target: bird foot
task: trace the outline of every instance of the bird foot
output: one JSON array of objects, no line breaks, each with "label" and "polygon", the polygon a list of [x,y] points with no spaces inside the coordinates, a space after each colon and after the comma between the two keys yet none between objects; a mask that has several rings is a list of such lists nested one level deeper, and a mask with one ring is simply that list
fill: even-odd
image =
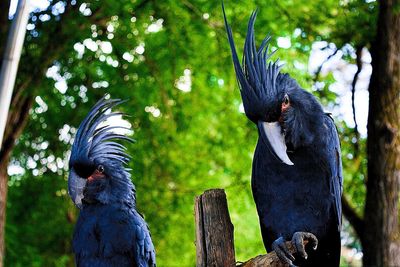
[{"label": "bird foot", "polygon": [[[314,234],[307,232],[295,232],[292,237],[291,241],[295,248],[298,254],[305,259],[309,258],[305,250],[305,243],[309,243],[315,251],[318,245],[318,240]],[[287,264],[291,267],[297,267],[292,262],[296,260],[293,254],[286,245],[283,237],[276,239],[272,244],[272,248],[276,253],[279,258],[282,262]],[[292,252],[294,250],[291,248]]]},{"label": "bird foot", "polygon": [[298,254],[305,259],[309,258],[305,250],[305,241],[311,245],[314,250],[316,250],[318,245],[318,240],[314,234],[307,232],[295,232],[292,237],[291,243],[292,242],[296,249]]}]

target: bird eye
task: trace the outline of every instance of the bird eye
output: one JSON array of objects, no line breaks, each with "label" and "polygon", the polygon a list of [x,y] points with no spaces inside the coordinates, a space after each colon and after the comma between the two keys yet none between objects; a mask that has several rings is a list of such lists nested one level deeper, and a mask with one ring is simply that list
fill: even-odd
[{"label": "bird eye", "polygon": [[104,168],[103,165],[98,165],[97,170],[99,171],[97,172],[103,173],[104,172]]},{"label": "bird eye", "polygon": [[286,93],[283,100],[283,103],[286,105],[290,104],[289,103],[289,97]]}]

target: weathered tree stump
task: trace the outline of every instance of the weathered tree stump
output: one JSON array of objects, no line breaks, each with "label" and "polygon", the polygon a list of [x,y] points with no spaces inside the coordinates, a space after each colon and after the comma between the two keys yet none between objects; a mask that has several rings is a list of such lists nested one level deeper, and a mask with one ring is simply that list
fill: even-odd
[{"label": "weathered tree stump", "polygon": [[230,267],[235,266],[235,254],[234,247],[233,226],[229,214],[225,192],[221,189],[213,189],[205,192],[201,195],[195,198],[195,204],[196,236],[196,267]]},{"label": "weathered tree stump", "polygon": [[[288,265],[281,262],[275,252],[271,252],[267,254],[257,256],[243,263],[236,264],[235,260],[234,239],[233,233],[234,229],[230,217],[225,193],[223,189],[214,189],[205,191],[202,195],[196,197],[195,202],[196,243],[196,267],[232,267],[236,266],[245,267],[287,267]],[[295,246],[289,241],[285,243],[291,253],[297,252]],[[308,241],[304,241],[305,246]]]}]

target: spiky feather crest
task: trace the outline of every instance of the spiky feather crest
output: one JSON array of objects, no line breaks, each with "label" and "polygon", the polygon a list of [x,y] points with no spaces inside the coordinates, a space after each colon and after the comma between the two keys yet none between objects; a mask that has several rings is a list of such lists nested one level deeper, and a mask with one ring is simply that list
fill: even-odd
[{"label": "spiky feather crest", "polygon": [[[93,191],[97,194],[96,198],[102,202],[107,202],[112,197],[119,199],[125,198],[130,199],[134,202],[135,197],[134,193],[135,189],[132,183],[127,169],[122,166],[129,161],[130,157],[125,152],[126,148],[117,141],[128,141],[133,142],[133,140],[125,135],[113,132],[112,130],[119,129],[129,129],[121,126],[112,126],[108,125],[100,126],[100,124],[105,123],[108,118],[124,114],[117,112],[112,112],[111,109],[125,101],[117,99],[105,99],[109,96],[106,95],[96,103],[82,122],[78,128],[72,148],[69,164],[70,172],[68,180],[68,192],[72,199],[79,209],[82,207],[82,200],[84,197],[84,189],[87,188],[87,179],[93,172],[97,168],[96,164],[102,164],[111,173],[114,178],[113,185],[119,188],[114,188],[110,194],[96,190]],[[125,193],[117,192],[118,191],[125,191]]]},{"label": "spiky feather crest", "polygon": [[115,126],[105,125],[101,127],[97,127],[102,123],[103,123],[108,119],[115,116],[124,115],[120,112],[107,111],[126,101],[118,99],[106,99],[108,95],[106,95],[96,103],[89,113],[79,126],[72,148],[70,163],[70,167],[79,162],[95,161],[99,159],[117,161],[123,163],[127,163],[131,159],[129,155],[125,153],[126,148],[121,144],[114,141],[123,140],[133,142],[133,139],[121,134],[112,131],[116,129],[123,129],[128,130],[130,129],[122,126]]},{"label": "spiky feather crest", "polygon": [[270,108],[275,107],[274,102],[284,96],[280,83],[285,82],[289,77],[280,73],[281,66],[278,60],[274,62],[267,62],[275,52],[268,53],[271,36],[267,34],[257,51],[255,43],[254,26],[257,14],[257,10],[253,11],[249,20],[242,61],[241,65],[237,54],[231,28],[228,23],[225,12],[224,5],[222,4],[225,25],[231,50],[235,70],[246,115],[255,123],[259,120],[270,121],[270,116],[275,117],[278,111]]}]

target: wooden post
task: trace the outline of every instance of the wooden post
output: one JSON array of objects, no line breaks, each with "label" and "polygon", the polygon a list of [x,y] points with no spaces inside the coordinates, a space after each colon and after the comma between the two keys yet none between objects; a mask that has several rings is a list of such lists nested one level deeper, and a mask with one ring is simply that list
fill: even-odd
[{"label": "wooden post", "polygon": [[[271,252],[267,254],[257,256],[243,263],[236,264],[235,259],[234,241],[233,232],[234,228],[231,222],[227,202],[226,195],[223,189],[213,189],[205,191],[202,195],[196,197],[195,202],[196,243],[196,267],[231,267],[235,266],[239,267],[288,267],[289,265],[281,262],[275,252]],[[287,240],[286,245],[290,253],[296,253],[296,248],[291,242]],[[308,241],[304,239],[304,246]]]},{"label": "wooden post", "polygon": [[195,202],[196,237],[196,267],[231,267],[235,266],[235,253],[234,248],[233,225],[230,219],[225,192],[221,189],[213,189],[204,192],[201,196],[196,197]]}]

